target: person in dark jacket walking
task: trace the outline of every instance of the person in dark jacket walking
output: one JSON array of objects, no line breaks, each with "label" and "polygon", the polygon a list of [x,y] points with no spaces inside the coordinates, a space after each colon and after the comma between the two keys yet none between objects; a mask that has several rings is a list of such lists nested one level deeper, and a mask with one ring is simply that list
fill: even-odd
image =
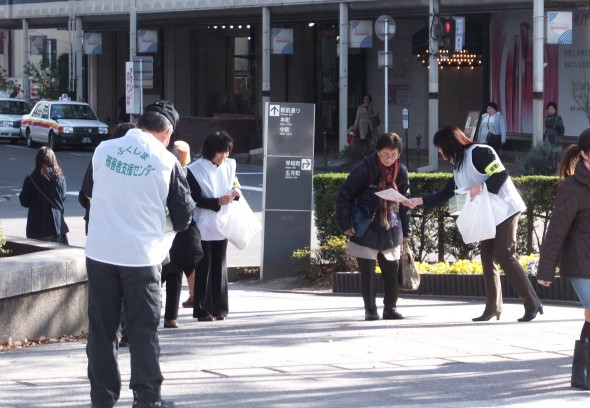
[{"label": "person in dark jacket walking", "polygon": [[585,311],[585,320],[574,353],[574,365],[572,373],[572,386],[590,390],[590,129],[586,129],[579,137],[578,143],[569,147],[564,153],[559,168],[559,175],[563,180],[559,186],[549,226],[541,248],[537,277],[540,284],[548,287],[554,278],[557,266],[560,266],[560,275],[569,279]]},{"label": "person in dark jacket walking", "polygon": [[408,204],[412,209],[417,205],[424,205],[431,208],[445,204],[454,196],[455,189],[463,189],[471,198],[483,192],[485,182],[492,205],[492,214],[496,227],[495,237],[481,241],[481,257],[484,279],[486,305],[482,315],[471,320],[476,321],[487,321],[495,317],[499,320],[503,306],[499,272],[494,262],[500,264],[512,286],[524,305],[526,313],[517,321],[526,322],[533,320],[539,313],[543,315],[543,307],[516,255],[516,234],[520,213],[527,208],[497,154],[490,146],[474,143],[457,126],[444,126],[434,134],[433,142],[444,159],[453,164],[453,177],[449,179],[444,188],[438,192],[409,200]]},{"label": "person in dark jacket walking", "polygon": [[22,206],[28,208],[26,231],[27,238],[68,244],[67,234],[69,230],[64,217],[64,204],[67,190],[65,178],[56,158],[54,151],[49,147],[44,146],[37,151],[35,162],[36,166],[32,173],[25,178],[19,198]]},{"label": "person in dark jacket walking", "polygon": [[[384,300],[383,319],[401,319],[405,318],[397,311],[397,302],[399,294],[399,260],[401,256],[403,240],[409,238],[411,234],[410,218],[411,214],[409,208],[378,197],[375,193],[392,188],[408,199],[410,195],[408,169],[398,161],[403,147],[401,139],[396,133],[389,132],[383,134],[377,139],[375,151],[367,156],[355,166],[341,187],[336,200],[336,222],[343,234],[348,236],[347,254],[356,257],[361,278],[363,298],[365,310],[365,320],[378,320],[380,317],[377,311],[376,294],[375,267],[378,262],[383,280],[384,290]],[[360,223],[354,223],[353,218],[357,219],[359,214],[370,223],[364,232]]]}]

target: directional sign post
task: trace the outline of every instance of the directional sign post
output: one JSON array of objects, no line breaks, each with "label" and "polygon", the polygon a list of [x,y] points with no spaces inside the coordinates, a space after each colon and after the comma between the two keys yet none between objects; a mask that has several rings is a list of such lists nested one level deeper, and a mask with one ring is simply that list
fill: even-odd
[{"label": "directional sign post", "polygon": [[260,273],[261,279],[268,279],[286,277],[295,275],[290,259],[294,250],[309,247],[311,242],[313,161],[314,152],[315,108],[314,104],[271,102],[265,104],[264,153],[263,224],[262,264]]},{"label": "directional sign post", "polygon": [[408,155],[409,149],[408,151],[409,143],[408,137],[409,117],[408,109],[403,107],[402,113],[402,120],[403,128],[405,129],[406,153],[406,165],[409,172],[409,153]]}]

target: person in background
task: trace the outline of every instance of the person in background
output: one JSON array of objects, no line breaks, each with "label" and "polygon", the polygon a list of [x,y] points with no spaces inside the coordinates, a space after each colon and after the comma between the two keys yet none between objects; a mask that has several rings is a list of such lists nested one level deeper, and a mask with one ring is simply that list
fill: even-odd
[{"label": "person in background", "polygon": [[372,97],[368,94],[363,96],[362,102],[358,108],[354,124],[354,128],[357,129],[360,136],[360,143],[368,143],[372,138],[377,136],[377,126],[375,124],[379,117],[379,112],[372,102]]},{"label": "person in background", "polygon": [[[399,295],[399,260],[401,256],[403,240],[408,239],[411,234],[410,218],[411,213],[408,207],[380,198],[374,193],[392,188],[407,198],[410,194],[408,169],[398,161],[402,150],[402,139],[395,133],[389,132],[381,135],[376,142],[376,150],[367,156],[355,166],[339,190],[335,205],[337,226],[349,238],[346,253],[357,258],[358,268],[360,273],[365,313],[365,320],[379,320],[376,302],[376,286],[375,267],[379,264],[384,287],[384,300],[383,319],[395,320],[405,318],[397,309],[397,302]],[[362,237],[353,224],[353,205],[365,216],[372,220]]]},{"label": "person in background", "polygon": [[479,126],[478,135],[478,141],[481,143],[485,143],[489,145],[498,153],[499,153],[501,146],[505,144],[507,139],[507,130],[506,119],[498,109],[498,105],[494,102],[489,102],[487,106],[486,113],[482,115]]},{"label": "person in background", "polygon": [[[203,251],[201,245],[201,238],[199,230],[194,219],[193,219],[186,230],[181,232],[176,233],[170,249],[170,262],[163,266],[162,271],[162,283],[166,282],[166,299],[164,319],[164,328],[179,328],[180,325],[177,320],[178,316],[179,304],[182,286],[182,280],[183,272],[188,276],[194,276],[194,271],[198,263],[203,257]],[[185,170],[191,159],[189,145],[183,141],[174,142],[173,152],[178,158],[179,162]],[[189,282],[189,291],[192,289]]]},{"label": "person in background", "polygon": [[575,346],[571,385],[578,388],[590,389],[590,129],[586,129],[580,135],[577,144],[571,146],[564,152],[559,168],[560,183],[549,226],[541,248],[537,274],[538,283],[549,287],[554,278],[558,264],[561,277],[568,277],[584,309],[584,322],[579,339]]},{"label": "person in background", "polygon": [[490,195],[493,215],[496,225],[496,233],[494,238],[481,241],[480,246],[485,289],[486,305],[482,315],[471,320],[476,321],[487,321],[495,317],[499,321],[503,304],[499,272],[494,262],[498,262],[524,305],[526,313],[517,321],[526,322],[533,320],[539,313],[543,315],[543,306],[528,278],[516,255],[516,236],[519,217],[526,207],[496,152],[488,146],[472,142],[457,126],[444,126],[434,134],[433,142],[444,159],[453,164],[453,175],[442,190],[422,197],[409,199],[405,204],[413,208],[417,205],[424,205],[429,208],[443,205],[454,196],[455,189],[465,189],[472,198],[483,191],[484,183]]},{"label": "person in background", "polygon": [[66,181],[53,150],[49,147],[44,146],[38,150],[35,159],[35,168],[32,173],[25,178],[19,198],[21,205],[28,209],[26,229],[26,238],[68,244],[67,234],[69,230],[64,217],[64,204],[67,190]]},{"label": "person in background", "polygon": [[86,266],[88,277],[88,303],[89,331],[87,347],[88,371],[92,407],[113,407],[120,397],[121,379],[117,359],[117,332],[123,299],[127,317],[127,335],[130,341],[131,371],[129,388],[133,390],[133,408],[175,407],[174,402],[161,400],[161,386],[163,379],[159,362],[160,348],[157,332],[161,311],[161,265],[169,249],[163,244],[167,213],[175,232],[186,230],[191,221],[195,205],[183,170],[174,155],[166,149],[179,119],[178,113],[169,101],[159,100],[147,106],[138,121],[136,129],[131,129],[123,137],[102,142],[96,149],[92,159],[93,181],[91,209],[86,246]]},{"label": "person in background", "polygon": [[22,98],[22,94],[20,84],[19,85],[18,83],[14,85],[14,89],[13,90],[9,96],[9,98]]},{"label": "person in background", "polygon": [[233,140],[227,131],[218,131],[207,136],[202,147],[202,157],[188,166],[189,171],[187,177],[190,187],[192,196],[197,206],[194,217],[201,233],[201,242],[204,255],[195,270],[193,317],[201,321],[225,320],[229,314],[228,295],[228,284],[226,258],[228,240],[220,232],[217,223],[221,207],[230,203],[241,196],[240,186],[236,176],[236,163],[234,159],[228,158],[233,148]]},{"label": "person in background", "polygon": [[545,119],[545,129],[544,140],[549,142],[553,146],[556,148],[563,149],[563,139],[565,130],[562,118],[557,113],[557,107],[556,103],[551,101],[547,103],[546,107],[547,115]]}]

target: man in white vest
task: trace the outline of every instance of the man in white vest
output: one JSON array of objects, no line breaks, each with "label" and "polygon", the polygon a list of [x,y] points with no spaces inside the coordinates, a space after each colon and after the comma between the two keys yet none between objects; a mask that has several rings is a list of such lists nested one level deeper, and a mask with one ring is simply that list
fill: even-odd
[{"label": "man in white vest", "polygon": [[162,262],[169,249],[164,243],[165,217],[169,216],[175,231],[184,231],[190,223],[195,206],[184,172],[174,155],[166,149],[180,116],[169,101],[158,101],[146,107],[137,124],[137,128],[129,130],[123,137],[102,142],[96,149],[92,159],[93,177],[92,197],[86,248],[86,259],[88,278],[88,300],[89,332],[87,348],[89,378],[91,386],[92,407],[113,407],[120,397],[121,381],[117,360],[118,344],[117,332],[123,298],[127,319],[127,335],[130,341],[131,365],[130,387],[133,391],[134,400],[133,407],[174,407],[174,402],[162,400],[160,390],[163,379],[159,364],[160,347],[157,333],[160,317],[161,294],[160,283]]}]

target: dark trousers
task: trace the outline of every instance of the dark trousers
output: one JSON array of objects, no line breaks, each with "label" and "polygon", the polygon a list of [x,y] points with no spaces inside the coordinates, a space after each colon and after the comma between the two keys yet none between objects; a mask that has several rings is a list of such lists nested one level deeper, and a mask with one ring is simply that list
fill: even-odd
[{"label": "dark trousers", "polygon": [[174,263],[171,262],[162,267],[162,283],[166,282],[166,300],[164,316],[165,320],[176,320],[178,317],[179,305],[182,286],[182,279],[183,271]]},{"label": "dark trousers", "polygon": [[226,259],[226,255],[228,240],[220,240],[218,241],[202,241],[201,244],[203,249],[204,255],[197,265],[195,271],[195,287],[194,291],[195,295],[193,311],[193,317],[197,318],[209,316],[227,316],[229,310],[228,305],[228,285]]},{"label": "dark trousers", "polygon": [[484,280],[486,303],[485,312],[490,313],[501,312],[503,303],[502,300],[502,292],[498,269],[496,267],[494,260],[501,266],[508,280],[523,303],[525,308],[529,309],[538,306],[541,302],[530,282],[523,268],[519,263],[516,253],[516,234],[520,212],[499,224],[496,228],[496,234],[495,238],[481,242],[481,258]]},{"label": "dark trousers", "polygon": [[163,377],[160,370],[159,361],[160,348],[157,332],[160,316],[160,273],[161,265],[141,267],[125,267],[103,263],[87,258],[89,335],[86,349],[88,360],[88,376],[90,381],[92,405],[96,407],[113,407],[119,398],[121,387],[121,379],[117,361],[118,347],[117,331],[121,313],[121,299],[123,299],[127,317],[126,332],[130,342],[131,368],[130,389],[134,390],[141,401],[152,402],[160,399],[160,390]]},{"label": "dark trousers", "polygon": [[383,281],[384,293],[384,310],[390,311],[396,308],[398,297],[399,299],[399,260],[389,261],[379,252],[377,261],[368,259],[357,258],[358,266],[361,278],[361,284],[365,309],[368,311],[376,311],[376,283],[375,270],[376,264],[378,261]]}]

